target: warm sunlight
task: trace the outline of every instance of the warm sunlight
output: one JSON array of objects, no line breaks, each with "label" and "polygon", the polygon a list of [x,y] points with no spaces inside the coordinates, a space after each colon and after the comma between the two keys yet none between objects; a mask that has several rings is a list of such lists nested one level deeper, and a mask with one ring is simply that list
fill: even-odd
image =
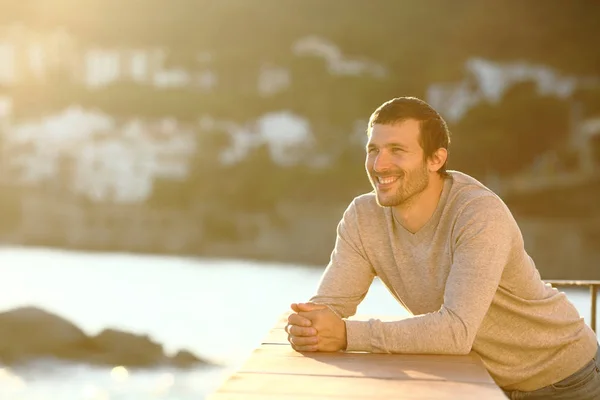
[{"label": "warm sunlight", "polygon": [[114,381],[118,382],[122,382],[126,381],[129,377],[129,372],[125,367],[121,366],[115,366],[111,371],[111,376]]},{"label": "warm sunlight", "polygon": [[600,325],[597,300],[600,283],[600,61],[597,39],[600,35],[600,3],[586,0],[531,2],[341,0],[0,0],[0,399],[110,400],[119,398],[169,400],[388,398],[482,399],[529,398],[600,398]]}]

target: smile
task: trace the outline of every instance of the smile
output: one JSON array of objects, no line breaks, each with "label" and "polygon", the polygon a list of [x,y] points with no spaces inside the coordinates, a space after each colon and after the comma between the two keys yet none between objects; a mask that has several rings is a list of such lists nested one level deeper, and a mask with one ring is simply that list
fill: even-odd
[{"label": "smile", "polygon": [[399,177],[395,176],[393,177],[377,177],[377,181],[379,184],[386,185],[393,183],[399,179]]}]

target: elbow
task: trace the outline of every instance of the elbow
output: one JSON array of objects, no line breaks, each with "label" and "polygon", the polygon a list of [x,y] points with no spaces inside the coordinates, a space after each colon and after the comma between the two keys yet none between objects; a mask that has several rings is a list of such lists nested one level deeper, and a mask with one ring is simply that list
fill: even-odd
[{"label": "elbow", "polygon": [[472,344],[466,341],[454,341],[452,345],[444,347],[436,347],[433,353],[435,354],[456,356],[460,356],[467,355],[471,352],[472,348]]},{"label": "elbow", "polygon": [[445,347],[441,348],[437,348],[436,352],[439,354],[450,355],[468,355],[472,351],[473,341],[469,335],[465,335],[464,332],[457,333],[455,330],[451,330],[452,334],[452,340],[446,343]]},{"label": "elbow", "polygon": [[472,341],[463,341],[463,342],[457,345],[455,355],[467,355],[471,352],[472,348]]},{"label": "elbow", "polygon": [[473,341],[468,337],[462,337],[459,338],[455,337],[454,344],[451,349],[448,353],[450,355],[468,355],[472,350]]},{"label": "elbow", "polygon": [[457,350],[459,355],[465,355],[469,354],[472,350],[476,335],[477,331],[473,328],[466,325],[464,325],[465,327],[463,331],[463,335],[460,336],[460,339],[457,344]]},{"label": "elbow", "polygon": [[456,355],[466,355],[470,353],[475,339],[475,335],[476,331],[473,329],[468,327],[466,324],[463,323],[458,327],[459,331],[455,336],[455,347]]},{"label": "elbow", "polygon": [[472,350],[473,344],[476,336],[477,330],[471,326],[470,326],[462,319],[456,315],[454,315],[449,331],[452,332],[454,346],[452,346],[452,355],[468,355]]}]

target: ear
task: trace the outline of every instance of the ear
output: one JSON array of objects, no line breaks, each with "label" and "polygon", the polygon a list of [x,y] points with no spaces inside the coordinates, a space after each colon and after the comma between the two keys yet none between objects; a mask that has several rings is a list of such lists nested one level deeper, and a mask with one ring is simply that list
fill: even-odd
[{"label": "ear", "polygon": [[428,170],[431,172],[436,172],[443,166],[447,159],[448,155],[447,149],[443,148],[438,148],[428,159]]}]

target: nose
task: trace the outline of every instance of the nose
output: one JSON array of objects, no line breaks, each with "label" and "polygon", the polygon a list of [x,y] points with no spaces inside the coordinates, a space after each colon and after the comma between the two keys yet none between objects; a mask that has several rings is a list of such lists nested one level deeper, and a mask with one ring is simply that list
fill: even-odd
[{"label": "nose", "polygon": [[387,155],[385,151],[380,151],[375,157],[375,159],[373,165],[373,170],[377,173],[385,172],[386,171],[390,169],[390,159],[388,155]]}]

